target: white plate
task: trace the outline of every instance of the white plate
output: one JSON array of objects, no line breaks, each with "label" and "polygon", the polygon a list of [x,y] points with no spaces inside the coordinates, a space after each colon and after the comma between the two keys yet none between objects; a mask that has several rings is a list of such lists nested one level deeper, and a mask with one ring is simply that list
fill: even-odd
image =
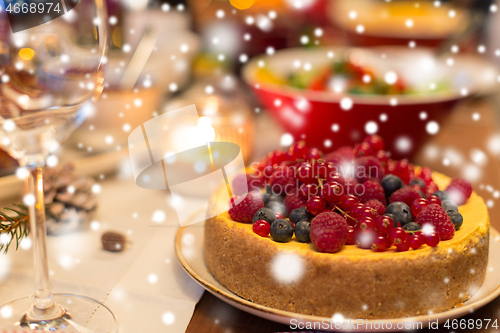
[{"label": "white plate", "polygon": [[[254,303],[240,297],[219,284],[217,280],[209,273],[204,258],[204,223],[200,223],[185,227],[179,229],[176,238],[176,254],[185,271],[198,283],[208,291],[225,302],[244,311],[263,318],[288,325],[294,318],[297,322],[306,323],[317,323],[330,322],[332,318],[300,314],[271,308]],[[396,328],[398,323],[421,323],[422,326],[416,326],[408,327],[407,331],[416,328],[427,327],[430,322],[434,323],[438,321],[440,325],[449,319],[454,319],[465,315],[487,304],[496,298],[500,293],[500,253],[500,235],[495,229],[490,228],[490,243],[488,267],[484,283],[474,296],[465,302],[463,306],[439,313],[429,315],[406,318],[383,319],[384,329],[375,329],[375,323],[381,324],[381,320],[369,320],[363,325],[358,326],[356,330],[366,332],[400,331],[405,329]],[[330,327],[329,331],[352,331],[352,329]],[[387,327],[392,324],[392,330]]]}]

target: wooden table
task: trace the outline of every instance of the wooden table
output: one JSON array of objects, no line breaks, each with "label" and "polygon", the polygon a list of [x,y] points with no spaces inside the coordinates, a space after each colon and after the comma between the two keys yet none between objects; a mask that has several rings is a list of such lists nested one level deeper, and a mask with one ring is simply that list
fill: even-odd
[{"label": "wooden table", "polygon": [[[491,200],[490,216],[492,226],[500,231],[500,202],[494,196],[495,189],[500,191],[500,164],[499,155],[495,155],[489,152],[488,147],[490,138],[500,132],[498,109],[494,107],[495,99],[491,98],[487,100],[478,100],[465,102],[457,106],[455,111],[441,128],[438,134],[429,141],[414,159],[415,164],[427,165],[452,177],[460,177],[465,167],[474,172],[474,167],[481,171],[481,177],[473,184],[475,189],[486,201]],[[222,332],[226,333],[283,332],[291,331],[290,327],[263,319],[234,308],[206,292],[205,293],[196,308],[186,333],[211,333]],[[463,318],[484,319],[497,319],[500,326],[500,297],[493,302]],[[472,156],[478,156],[476,148],[485,153],[486,158],[483,165],[474,164]],[[487,329],[463,330],[455,330],[455,332],[495,332],[499,330],[491,327]],[[421,332],[452,332],[442,326],[437,329],[425,329]],[[258,126],[266,126],[268,119],[258,122]],[[258,147],[256,156],[266,151]],[[446,157],[451,162],[447,167],[443,161]]]}]

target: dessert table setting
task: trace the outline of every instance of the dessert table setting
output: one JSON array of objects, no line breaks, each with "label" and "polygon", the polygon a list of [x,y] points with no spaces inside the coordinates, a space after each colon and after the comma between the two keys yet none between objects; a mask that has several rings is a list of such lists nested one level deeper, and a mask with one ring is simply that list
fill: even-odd
[{"label": "dessert table setting", "polygon": [[85,0],[53,2],[7,0],[0,4],[0,332],[122,333],[139,332],[421,332],[495,332],[499,330],[500,312],[500,66],[499,12],[495,1],[264,0]]}]

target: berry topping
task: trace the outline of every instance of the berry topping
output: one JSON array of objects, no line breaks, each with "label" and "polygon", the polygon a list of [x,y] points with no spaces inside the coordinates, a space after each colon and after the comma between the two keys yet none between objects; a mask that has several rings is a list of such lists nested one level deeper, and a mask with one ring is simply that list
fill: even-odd
[{"label": "berry topping", "polygon": [[425,243],[424,238],[422,235],[414,235],[410,237],[410,247],[415,250],[420,248]]},{"label": "berry topping", "polygon": [[383,140],[380,136],[376,135],[368,135],[370,136],[366,136],[363,141],[364,142],[368,143],[369,146],[373,152],[377,152],[384,149],[384,145]]},{"label": "berry topping", "polygon": [[389,217],[393,220],[394,224],[394,228],[399,227],[401,227],[401,225],[397,220],[395,215],[390,213],[386,213],[383,215]]},{"label": "berry topping", "polygon": [[446,189],[446,192],[450,195],[450,200],[454,202],[458,205],[462,205],[466,203],[472,193],[472,187],[471,183],[461,178],[457,178],[452,180]]},{"label": "berry topping", "polygon": [[292,238],[293,234],[293,226],[291,222],[285,219],[278,219],[271,225],[270,230],[271,237],[276,241],[279,242],[287,242]]},{"label": "berry topping", "polygon": [[349,226],[348,229],[348,235],[346,243],[346,245],[355,245],[356,243],[356,231],[354,227],[353,226]]},{"label": "berry topping", "polygon": [[378,159],[373,156],[364,156],[358,158],[354,160],[355,167],[356,173],[355,171],[356,178],[360,183],[364,183],[366,181],[370,179],[375,179],[382,180],[384,174],[384,170],[381,164]]},{"label": "berry topping", "polygon": [[311,164],[307,163],[303,163],[298,169],[297,171],[297,175],[298,179],[304,183],[309,184],[316,183],[317,180],[314,176],[313,168]]},{"label": "berry topping", "polygon": [[409,238],[405,238],[405,239],[400,242],[400,243],[396,245],[397,250],[400,252],[404,252],[409,250],[410,246],[410,242]]},{"label": "berry topping", "polygon": [[458,207],[455,203],[450,200],[446,200],[442,201],[441,207],[447,212],[451,211],[455,211],[458,212]]},{"label": "berry topping", "polygon": [[262,220],[264,219],[256,221],[253,225],[253,229],[254,233],[258,234],[259,236],[266,237],[269,235],[271,226],[269,222],[265,220]]},{"label": "berry topping", "polygon": [[416,216],[426,207],[431,203],[426,199],[424,198],[419,198],[415,200],[414,200],[411,205],[411,210],[413,215]]},{"label": "berry topping", "polygon": [[412,187],[404,187],[394,192],[390,197],[390,203],[397,202],[404,202],[410,207],[414,200],[415,200],[422,197],[420,192],[416,189]]},{"label": "berry topping", "polygon": [[311,241],[310,235],[310,231],[311,223],[307,221],[304,220],[297,223],[295,227],[295,234],[296,238],[299,242],[303,242],[306,243]]},{"label": "berry topping", "polygon": [[402,188],[403,184],[400,178],[394,175],[390,174],[388,175],[387,175],[382,179],[381,184],[384,190],[385,194],[386,197],[390,197],[392,193]]},{"label": "berry topping", "polygon": [[383,215],[385,212],[385,206],[379,200],[375,199],[371,199],[365,203],[365,206],[369,207],[374,210],[380,215]]},{"label": "berry topping", "polygon": [[402,227],[405,230],[410,232],[410,234],[412,234],[417,231],[419,231],[421,230],[421,226],[417,223],[413,222],[409,222],[411,223],[408,223]]},{"label": "berry topping", "polygon": [[255,214],[258,210],[264,206],[262,199],[259,193],[255,192],[249,192],[246,196],[240,203],[233,207],[229,209],[228,213],[232,219],[238,222],[248,223],[252,223],[252,219]]},{"label": "berry topping", "polygon": [[449,216],[451,221],[454,225],[455,226],[455,230],[459,230],[463,223],[463,217],[459,212],[453,211],[447,211],[448,216]]},{"label": "berry topping", "polygon": [[310,236],[312,242],[320,252],[335,253],[346,243],[348,235],[348,226],[346,220],[338,214],[331,212],[323,212],[314,218],[311,223]]},{"label": "berry topping", "polygon": [[390,204],[389,204],[386,209],[386,213],[388,213],[394,215],[396,221],[400,223],[403,226],[408,223],[412,222],[413,218],[410,207],[406,204],[403,202],[394,202]]},{"label": "berry topping", "polygon": [[449,200],[449,195],[448,193],[444,191],[439,190],[435,192],[432,194],[436,196],[441,200],[442,203],[445,200]]},{"label": "berry topping", "polygon": [[370,200],[375,199],[380,201],[385,206],[386,202],[384,190],[380,184],[374,181],[369,180],[364,183],[363,184],[364,189],[363,193],[359,196],[360,202],[364,203]]},{"label": "berry topping", "polygon": [[285,206],[282,202],[276,201],[269,201],[265,206],[265,207],[270,209],[274,212],[280,212],[285,216],[287,215],[287,211]]},{"label": "berry topping", "polygon": [[359,203],[359,199],[356,196],[352,195],[345,195],[339,204],[340,208],[346,212],[350,212],[352,210],[353,206]]},{"label": "berry topping", "polygon": [[289,220],[294,223],[296,224],[301,221],[305,221],[303,220],[309,221],[311,220],[313,216],[308,212],[307,211],[305,207],[302,207],[292,210],[289,216]]},{"label": "berry topping", "polygon": [[405,231],[404,229],[400,227],[397,227],[392,229],[389,235],[390,243],[396,245],[400,244],[401,243],[406,240],[409,236]]},{"label": "berry topping", "polygon": [[275,214],[275,218],[278,219],[284,219],[284,216],[282,212],[280,211],[276,211]]},{"label": "berry topping", "polygon": [[394,227],[394,222],[392,218],[388,216],[382,215],[376,218],[375,222],[376,226],[376,230],[381,234],[388,234],[391,232]]},{"label": "berry topping", "polygon": [[354,155],[355,157],[370,156],[374,155],[374,153],[370,146],[370,144],[366,142],[363,142],[359,144],[356,144],[353,150]]},{"label": "berry topping", "polygon": [[343,187],[340,183],[334,182],[329,182],[323,186],[323,198],[329,202],[333,202],[336,203],[340,202],[343,198],[345,194],[344,191],[344,185]]},{"label": "berry topping", "polygon": [[435,230],[439,235],[441,240],[447,240],[451,239],[454,235],[455,231],[455,227],[448,216],[443,208],[436,204],[431,204],[420,212],[416,218],[417,223],[419,223],[422,227],[426,224],[430,224],[434,226]]},{"label": "berry topping", "polygon": [[318,195],[320,194],[321,188],[316,184],[309,184],[303,183],[305,184],[300,185],[299,189],[299,193],[302,198],[307,199],[308,199],[313,196]]},{"label": "berry topping", "polygon": [[306,206],[307,201],[308,200],[303,198],[296,192],[294,192],[287,195],[284,201],[284,204],[287,211],[290,212],[295,209]]},{"label": "berry topping", "polygon": [[425,245],[426,244],[431,247],[435,247],[439,244],[440,240],[440,238],[439,234],[435,233],[431,233],[427,235],[424,234],[423,237],[425,241]]},{"label": "berry topping", "polygon": [[426,183],[425,182],[422,178],[418,177],[413,179],[409,182],[410,187],[411,186],[415,186],[415,185],[422,189],[424,189],[426,187]]},{"label": "berry topping", "polygon": [[330,182],[336,182],[342,185],[345,185],[345,180],[343,176],[340,173],[336,172],[329,172],[327,176],[327,181]]},{"label": "berry topping", "polygon": [[376,235],[374,239],[371,248],[372,250],[378,252],[382,252],[386,250],[390,247],[389,239],[388,239],[387,235]]},{"label": "berry topping", "polygon": [[264,208],[260,208],[254,215],[252,219],[252,222],[255,223],[259,220],[265,220],[270,224],[272,224],[276,219],[275,213],[270,209],[268,208],[262,207]]},{"label": "berry topping", "polygon": [[269,181],[272,191],[277,194],[284,195],[291,192],[292,189],[296,186],[295,182],[295,173],[293,168],[286,166],[278,166],[273,173]]},{"label": "berry topping", "polygon": [[308,212],[312,214],[313,215],[317,215],[324,211],[326,208],[326,200],[319,196],[312,196],[307,202],[306,208]]},{"label": "berry topping", "polygon": [[370,217],[364,217],[360,219],[358,223],[358,229],[363,232],[372,232],[372,234],[375,230],[376,228],[375,220]]},{"label": "berry topping", "polygon": [[442,205],[442,201],[441,200],[438,196],[434,195],[430,195],[432,196],[427,197],[427,199],[429,202],[429,203],[433,204],[437,204],[441,206]]},{"label": "berry topping", "polygon": [[357,195],[362,192],[363,188],[362,185],[357,185],[359,184],[357,180],[351,177],[344,177],[344,193],[346,194],[353,195]]}]

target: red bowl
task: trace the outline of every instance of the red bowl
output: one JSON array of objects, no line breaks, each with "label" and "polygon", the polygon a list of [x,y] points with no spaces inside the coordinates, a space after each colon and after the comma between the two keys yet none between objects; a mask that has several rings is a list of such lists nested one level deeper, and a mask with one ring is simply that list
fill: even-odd
[{"label": "red bowl", "polygon": [[[253,59],[243,68],[243,78],[254,91],[259,101],[295,140],[305,140],[309,146],[319,148],[325,153],[345,145],[352,145],[359,142],[368,133],[377,133],[384,138],[387,150],[396,158],[411,158],[427,139],[434,135],[451,111],[456,102],[470,95],[487,92],[496,89],[498,73],[497,68],[477,56],[454,55],[452,67],[446,64],[447,59],[437,59],[429,49],[410,49],[406,47],[383,47],[368,49],[346,48],[291,49],[279,51],[271,56],[261,56]],[[301,67],[307,63],[313,68],[324,66],[332,61],[332,52],[333,58],[352,57],[367,65],[377,74],[382,75],[390,70],[395,72],[411,85],[442,80],[449,82],[450,88],[442,91],[407,95],[352,95],[327,91],[316,91],[299,89],[286,85],[264,81],[256,74],[262,66],[281,77],[285,77],[297,70],[296,66],[300,60]],[[341,108],[341,100],[352,100],[352,106],[348,111]]]}]

